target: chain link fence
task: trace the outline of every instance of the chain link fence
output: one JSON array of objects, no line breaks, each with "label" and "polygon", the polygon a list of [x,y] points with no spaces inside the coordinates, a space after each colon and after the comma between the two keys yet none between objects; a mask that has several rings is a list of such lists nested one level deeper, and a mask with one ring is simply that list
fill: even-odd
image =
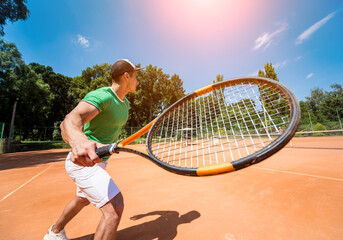
[{"label": "chain link fence", "polygon": [[343,108],[337,108],[337,112],[336,121],[329,121],[331,122],[325,121],[317,121],[310,117],[314,115],[311,111],[309,111],[301,112],[302,116],[302,119],[298,128],[298,132],[311,131],[316,131],[335,130],[343,130],[342,121],[342,119],[339,113],[338,109],[343,109]]},{"label": "chain link fence", "polygon": [[[59,126],[53,126],[41,127],[37,126],[33,127],[24,126],[22,127],[14,126],[12,132],[11,136],[11,140],[9,143],[10,129],[10,124],[0,122],[0,153],[11,152],[23,151],[36,150],[40,150],[52,148],[69,148],[69,146],[64,142],[62,138],[61,133]],[[122,140],[138,131],[141,128],[137,127],[124,127],[121,132],[118,139]],[[143,136],[134,142],[135,144],[140,143],[144,143],[146,136]]]},{"label": "chain link fence", "polygon": [[[6,123],[0,122],[0,153],[21,151],[38,150],[57,148],[70,148],[67,144],[63,142],[60,129],[58,125],[41,127],[37,126],[33,127],[27,126],[14,126],[11,136],[11,141],[8,140],[10,135],[10,124]],[[326,134],[331,136],[343,133],[342,120],[337,113],[337,121],[327,122],[316,122],[309,117],[309,119],[300,123],[296,136],[306,136],[305,132],[310,132],[309,136]],[[124,127],[121,132],[118,138],[121,141],[141,129],[140,127]],[[145,144],[147,134],[134,141],[133,144]],[[305,115],[309,116],[314,115],[309,112],[302,112],[303,118]],[[320,130],[323,133],[319,133]]]}]

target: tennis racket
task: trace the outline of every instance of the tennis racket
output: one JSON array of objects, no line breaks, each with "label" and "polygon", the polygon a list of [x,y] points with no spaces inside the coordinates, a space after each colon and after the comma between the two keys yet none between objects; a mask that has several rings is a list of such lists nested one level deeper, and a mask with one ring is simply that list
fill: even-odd
[{"label": "tennis racket", "polygon": [[[300,106],[293,93],[283,84],[271,79],[256,77],[245,77],[219,82],[200,89],[184,97],[176,102],[149,124],[133,135],[122,141],[96,149],[97,156],[102,157],[123,151],[134,153],[147,158],[165,169],[178,174],[203,176],[216,174],[238,170],[266,159],[281,149],[289,142],[296,132],[300,119]],[[124,146],[148,132],[146,147],[147,154]]]}]

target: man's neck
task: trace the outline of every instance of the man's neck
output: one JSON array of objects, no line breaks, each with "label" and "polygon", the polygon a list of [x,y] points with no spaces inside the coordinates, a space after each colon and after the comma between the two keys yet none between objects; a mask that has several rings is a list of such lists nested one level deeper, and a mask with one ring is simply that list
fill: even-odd
[{"label": "man's neck", "polygon": [[125,97],[127,94],[128,93],[123,86],[116,83],[113,83],[111,86],[111,87],[113,90],[122,101],[124,101]]}]

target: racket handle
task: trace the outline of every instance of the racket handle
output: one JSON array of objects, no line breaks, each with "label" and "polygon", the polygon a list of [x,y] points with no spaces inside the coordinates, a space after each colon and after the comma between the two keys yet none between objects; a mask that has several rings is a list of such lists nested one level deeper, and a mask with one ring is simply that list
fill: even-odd
[{"label": "racket handle", "polygon": [[107,145],[103,147],[98,148],[95,150],[96,154],[100,157],[98,158],[103,158],[103,157],[111,155],[116,152],[115,150],[117,146],[117,144],[115,143],[113,144]]}]

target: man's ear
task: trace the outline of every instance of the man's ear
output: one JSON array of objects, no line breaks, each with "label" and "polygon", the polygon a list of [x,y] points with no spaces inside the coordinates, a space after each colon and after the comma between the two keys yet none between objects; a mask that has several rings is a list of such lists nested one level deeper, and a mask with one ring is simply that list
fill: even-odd
[{"label": "man's ear", "polygon": [[125,72],[123,75],[125,79],[129,79],[130,76],[128,72]]}]

